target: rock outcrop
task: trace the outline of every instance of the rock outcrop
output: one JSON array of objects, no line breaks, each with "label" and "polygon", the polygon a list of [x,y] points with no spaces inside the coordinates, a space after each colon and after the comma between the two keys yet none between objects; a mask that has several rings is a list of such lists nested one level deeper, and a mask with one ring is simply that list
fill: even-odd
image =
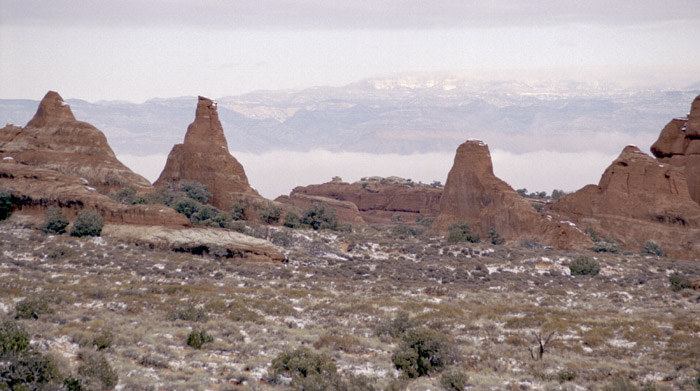
[{"label": "rock outcrop", "polygon": [[700,204],[700,95],[692,101],[690,112],[688,116],[671,120],[662,131],[658,139],[651,147],[652,152],[661,162],[669,164],[679,168],[684,173],[690,195],[695,202]]},{"label": "rock outcrop", "polygon": [[19,198],[18,205],[20,214],[42,217],[47,207],[59,207],[67,217],[72,220],[80,210],[85,209],[97,210],[107,223],[146,225],[184,226],[189,224],[189,220],[172,209],[161,205],[123,205],[98,192],[84,181],[74,176],[66,176],[54,170],[12,162],[5,161],[0,163],[0,187],[7,189]]},{"label": "rock outcrop", "polygon": [[661,244],[667,253],[674,256],[687,256],[691,254],[700,255],[700,207],[691,197],[683,170],[670,164],[663,163],[644,153],[634,146],[626,146],[616,160],[606,169],[598,185],[589,185],[574,193],[562,197],[550,206],[551,212],[565,217],[585,228],[591,228],[623,243],[627,249],[640,250],[646,241],[651,240]]},{"label": "rock outcrop", "polygon": [[106,225],[101,236],[120,240],[183,252],[189,252],[197,254],[202,254],[206,253],[228,258],[239,259],[247,261],[269,261],[280,262],[286,260],[285,256],[280,248],[265,240],[252,237],[237,232],[207,228],[184,228],[153,226],[140,226]]},{"label": "rock outcrop", "polygon": [[248,198],[262,199],[256,191],[250,186],[243,167],[229,152],[227,143],[222,126],[219,120],[216,103],[209,99],[200,96],[197,105],[194,122],[189,125],[185,137],[184,143],[175,145],[168,156],[165,168],[158,179],[153,185],[158,188],[165,188],[174,186],[183,181],[194,181],[207,185],[212,196],[211,204],[221,209],[227,210],[237,201]]},{"label": "rock outcrop", "polygon": [[317,196],[350,202],[356,205],[362,218],[369,223],[380,223],[389,224],[397,222],[391,218],[397,215],[402,216],[401,221],[415,222],[416,218],[435,217],[439,214],[440,199],[442,195],[442,189],[408,182],[399,178],[368,178],[352,183],[333,181],[323,184],[298,187],[292,190],[290,197],[302,195]]},{"label": "rock outcrop", "polygon": [[362,217],[356,205],[351,202],[318,196],[313,196],[302,194],[293,194],[289,196],[279,196],[275,201],[287,206],[286,210],[293,211],[300,214],[305,210],[315,203],[321,203],[335,212],[339,222],[357,225],[365,225],[366,223]]},{"label": "rock outcrop", "polygon": [[149,192],[154,190],[148,180],[133,172],[119,161],[110,147],[104,134],[92,125],[76,120],[70,108],[57,92],[49,91],[42,100],[36,113],[24,128],[10,125],[0,130],[0,157],[5,160],[13,160],[19,163],[55,170],[65,175],[83,178],[100,193],[107,194],[128,186],[140,192]]},{"label": "rock outcrop", "polygon": [[536,239],[542,243],[562,248],[575,248],[589,243],[583,233],[567,221],[551,221],[538,214],[532,206],[506,183],[494,175],[490,153],[487,145],[480,141],[468,141],[458,147],[453,166],[449,173],[440,204],[440,212],[430,229],[445,232],[452,223],[466,220],[471,226],[473,231],[479,234],[482,238],[486,237],[492,227],[504,238],[510,240],[525,237]]}]

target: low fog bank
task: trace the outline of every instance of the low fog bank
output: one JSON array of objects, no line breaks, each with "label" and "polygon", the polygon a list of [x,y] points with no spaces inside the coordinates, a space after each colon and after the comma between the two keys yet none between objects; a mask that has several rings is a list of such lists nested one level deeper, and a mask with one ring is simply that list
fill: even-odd
[{"label": "low fog bank", "polygon": [[[454,159],[454,153],[431,153],[407,155],[391,154],[375,154],[351,152],[333,152],[322,150],[305,152],[275,151],[263,153],[231,152],[245,168],[251,185],[265,197],[271,199],[290,192],[294,187],[328,182],[337,175],[347,182],[353,182],[368,176],[397,176],[411,179],[416,182],[430,183],[437,180],[444,184]],[[526,188],[530,191],[545,191],[550,194],[554,188],[573,192],[588,184],[597,184],[604,170],[618,156],[595,151],[569,152],[538,151],[519,154],[494,148],[491,152],[495,175],[507,182],[515,189]],[[118,158],[126,165],[152,182],[156,181],[164,166],[168,155],[162,154],[143,156],[119,154]]]}]

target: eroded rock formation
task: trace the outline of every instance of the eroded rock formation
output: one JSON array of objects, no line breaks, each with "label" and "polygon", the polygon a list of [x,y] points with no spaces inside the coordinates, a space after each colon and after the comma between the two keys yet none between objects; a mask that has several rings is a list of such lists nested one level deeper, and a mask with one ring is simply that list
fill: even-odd
[{"label": "eroded rock formation", "polygon": [[691,105],[690,114],[686,117],[676,118],[672,120],[664,127],[658,139],[651,147],[652,152],[661,162],[670,164],[681,169],[685,176],[690,195],[696,203],[700,203],[700,95],[694,99]]},{"label": "eroded rock formation", "polygon": [[227,143],[222,126],[219,120],[215,101],[200,96],[197,105],[194,122],[189,125],[185,137],[184,143],[175,145],[169,155],[164,169],[154,186],[161,188],[174,186],[183,181],[194,181],[207,185],[212,195],[211,204],[221,209],[227,210],[237,201],[250,197],[262,199],[256,191],[250,186],[243,167],[229,152]]},{"label": "eroded rock formation", "polygon": [[107,223],[147,225],[184,226],[189,224],[189,220],[182,215],[169,208],[162,205],[123,205],[98,192],[79,177],[64,175],[54,170],[12,162],[5,161],[0,163],[0,187],[7,189],[19,198],[19,213],[42,218],[47,207],[58,207],[62,209],[64,214],[72,220],[81,209],[90,209],[97,210]]},{"label": "eroded rock formation", "polygon": [[338,222],[356,225],[365,225],[366,223],[362,217],[357,207],[354,203],[325,197],[300,194],[293,194],[289,196],[281,196],[274,200],[288,207],[285,209],[292,211],[298,214],[303,214],[301,213],[315,203],[320,203],[333,210],[338,218]]},{"label": "eroded rock formation", "polygon": [[392,217],[398,215],[402,217],[400,221],[415,222],[416,218],[433,217],[438,215],[442,189],[407,182],[398,178],[368,178],[361,181],[350,183],[335,181],[317,185],[310,185],[293,189],[290,195],[294,197],[299,195],[316,196],[351,202],[356,205],[362,218],[369,223],[392,223]]},{"label": "eroded rock formation", "polygon": [[466,221],[471,225],[473,231],[477,233],[483,238],[487,236],[491,228],[507,239],[511,240],[527,236],[538,240],[542,243],[563,248],[580,247],[588,242],[583,233],[567,221],[549,221],[536,212],[529,202],[519,195],[506,183],[494,175],[490,153],[487,145],[480,141],[468,141],[458,147],[453,166],[449,173],[440,204],[440,212],[430,229],[445,232],[452,223]]},{"label": "eroded rock formation", "polygon": [[700,206],[691,198],[683,170],[670,164],[663,163],[644,153],[634,146],[627,146],[613,163],[606,169],[598,185],[589,185],[572,194],[564,196],[551,205],[551,211],[575,222],[581,227],[591,228],[624,244],[627,249],[640,250],[646,241],[652,240],[660,243],[667,253],[674,256],[687,256],[691,254],[700,254]]},{"label": "eroded rock formation", "polygon": [[83,178],[100,193],[107,194],[128,186],[140,192],[154,191],[149,181],[133,172],[119,161],[110,147],[104,134],[92,125],[76,120],[70,108],[57,92],[49,91],[42,100],[36,113],[24,128],[10,125],[0,130],[0,156],[5,160],[13,160],[19,163],[55,170],[65,175]]}]

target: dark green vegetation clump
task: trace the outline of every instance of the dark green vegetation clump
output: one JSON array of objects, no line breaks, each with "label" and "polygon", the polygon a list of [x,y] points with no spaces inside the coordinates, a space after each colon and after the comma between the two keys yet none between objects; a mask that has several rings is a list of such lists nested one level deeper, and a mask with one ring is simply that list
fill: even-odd
[{"label": "dark green vegetation clump", "polygon": [[570,271],[572,275],[585,275],[594,276],[599,274],[600,270],[600,266],[599,262],[587,256],[581,255],[572,260],[569,266]]},{"label": "dark green vegetation clump", "polygon": [[210,343],[214,341],[213,337],[207,333],[204,329],[200,330],[193,330],[188,336],[186,341],[187,345],[196,349],[201,349],[204,344]]},{"label": "dark green vegetation clump", "polygon": [[69,235],[78,237],[87,236],[100,236],[105,222],[98,212],[89,210],[81,210],[78,214],[74,222]]},{"label": "dark green vegetation clump", "polygon": [[454,369],[446,371],[441,375],[440,380],[440,384],[445,391],[463,391],[466,389],[468,380],[469,378],[467,374],[459,370]]},{"label": "dark green vegetation clump", "polygon": [[60,208],[50,207],[47,210],[44,222],[41,228],[44,232],[52,234],[62,234],[66,232],[66,229],[70,222],[66,216],[62,212]]},{"label": "dark green vegetation clump", "polygon": [[432,373],[441,371],[455,360],[452,342],[447,335],[424,327],[410,329],[402,336],[399,348],[392,354],[392,360],[396,368],[409,378],[414,378],[428,375]]},{"label": "dark green vegetation clump", "polygon": [[669,281],[672,290],[676,292],[680,291],[684,289],[688,289],[692,288],[690,280],[685,276],[678,273],[674,273],[669,276]]},{"label": "dark green vegetation clump", "polygon": [[664,256],[664,252],[660,245],[657,243],[653,241],[646,241],[642,249],[641,253],[645,255],[660,256],[658,257]]},{"label": "dark green vegetation clump", "polygon": [[14,198],[10,191],[0,188],[0,221],[8,218],[11,214],[14,207]]},{"label": "dark green vegetation clump", "polygon": [[114,389],[118,382],[118,375],[111,366],[103,355],[95,352],[85,352],[81,354],[82,362],[78,367],[76,373],[66,375],[62,373],[55,358],[41,352],[30,344],[30,337],[27,331],[17,322],[6,320],[0,323],[0,390],[24,391],[29,390],[103,390]]},{"label": "dark green vegetation clump", "polygon": [[269,372],[272,377],[273,381],[277,381],[280,375],[285,375],[291,377],[290,389],[301,391],[375,391],[370,380],[362,376],[349,375],[346,379],[340,376],[335,365],[329,357],[323,354],[317,353],[305,347],[300,347],[296,349],[284,351],[273,359]]},{"label": "dark green vegetation clump", "polygon": [[478,243],[480,239],[478,234],[471,233],[471,225],[467,222],[463,221],[451,224],[448,228],[448,234],[447,241],[453,243],[459,242],[463,242]]}]

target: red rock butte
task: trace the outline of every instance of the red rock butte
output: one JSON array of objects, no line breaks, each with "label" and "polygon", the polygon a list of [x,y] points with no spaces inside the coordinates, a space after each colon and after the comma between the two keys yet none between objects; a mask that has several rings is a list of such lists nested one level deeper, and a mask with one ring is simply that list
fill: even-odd
[{"label": "red rock butte", "polygon": [[490,153],[487,145],[477,140],[470,140],[460,145],[457,150],[453,166],[449,173],[440,203],[440,212],[430,229],[438,231],[446,231],[452,223],[464,221],[470,224],[474,232],[485,238],[492,228],[506,239],[511,240],[526,236],[560,248],[570,248],[579,247],[586,244],[587,240],[582,233],[566,221],[558,222],[550,221],[539,215],[532,206],[506,183],[494,175]]},{"label": "red rock butte", "polygon": [[665,126],[656,142],[651,146],[651,152],[662,162],[670,164],[680,169],[684,173],[690,195],[695,202],[700,203],[700,95],[694,99],[691,105],[690,112],[688,116],[673,119]]},{"label": "red rock butte", "polygon": [[116,191],[124,187],[131,187],[141,192],[153,191],[150,181],[133,172],[119,161],[110,147],[104,134],[99,130],[88,123],[76,120],[69,106],[57,92],[49,91],[42,100],[35,115],[24,128],[12,125],[0,129],[0,157],[20,163],[58,171],[64,175],[80,177],[88,181],[89,185],[104,194]]},{"label": "red rock butte", "polygon": [[185,136],[184,143],[175,145],[169,155],[164,169],[154,186],[158,188],[172,187],[183,181],[194,181],[207,185],[212,195],[211,204],[221,209],[228,209],[236,202],[243,198],[251,197],[262,199],[258,193],[250,186],[243,167],[229,152],[227,143],[222,126],[219,120],[216,103],[210,99],[199,96],[194,122],[189,125]]}]

